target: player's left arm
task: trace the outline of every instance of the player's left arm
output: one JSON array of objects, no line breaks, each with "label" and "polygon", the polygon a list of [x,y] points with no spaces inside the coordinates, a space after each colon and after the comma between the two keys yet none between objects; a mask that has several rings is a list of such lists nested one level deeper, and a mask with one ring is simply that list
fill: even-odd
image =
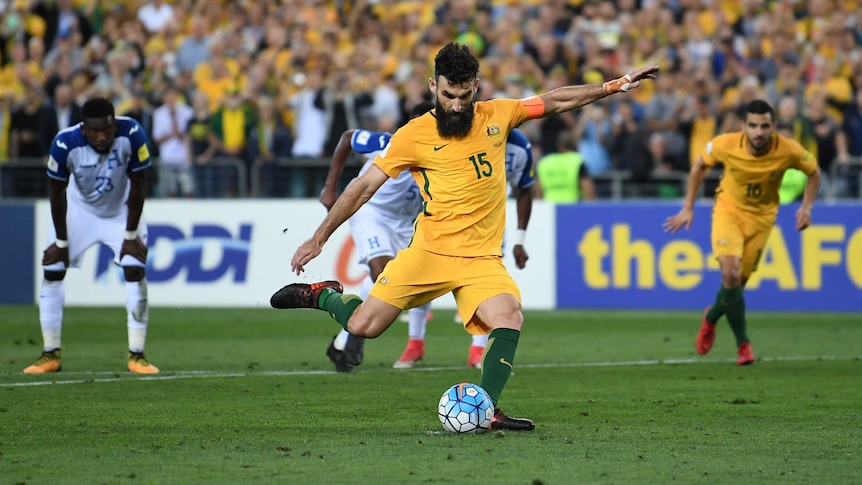
[{"label": "player's left arm", "polygon": [[805,183],[805,190],[802,194],[802,203],[796,213],[796,230],[800,231],[804,230],[811,225],[811,211],[814,207],[814,200],[820,190],[820,168],[815,158],[810,153],[806,151],[796,168],[803,171],[808,175],[808,179]]},{"label": "player's left arm", "polygon": [[626,92],[639,86],[641,80],[656,78],[659,70],[659,66],[649,66],[634,70],[622,77],[600,84],[593,84],[561,87],[540,95],[522,100],[529,113],[529,118],[544,117],[569,111],[583,106],[615,93]]},{"label": "player's left arm", "polygon": [[130,184],[130,189],[127,204],[127,222],[120,257],[128,254],[142,262],[146,262],[147,248],[137,233],[143,209],[147,188],[146,169],[152,164],[148,146],[149,139],[139,125],[137,130],[131,129],[130,138],[132,153],[130,154],[127,172]]},{"label": "player's left arm", "polygon": [[529,257],[524,246],[526,231],[531,216],[533,201],[533,195],[532,186],[518,189],[517,198],[517,231],[513,248],[513,255],[515,259],[516,265],[519,269],[523,269]]}]

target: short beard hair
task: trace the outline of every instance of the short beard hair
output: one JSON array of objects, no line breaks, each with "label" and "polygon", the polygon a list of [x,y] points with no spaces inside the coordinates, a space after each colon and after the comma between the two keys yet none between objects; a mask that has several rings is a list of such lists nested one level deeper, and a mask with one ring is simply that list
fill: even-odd
[{"label": "short beard hair", "polygon": [[467,105],[463,106],[460,112],[447,113],[438,102],[437,104],[436,115],[437,130],[440,137],[445,138],[453,138],[460,139],[466,137],[472,128],[474,117],[474,102],[472,101]]}]

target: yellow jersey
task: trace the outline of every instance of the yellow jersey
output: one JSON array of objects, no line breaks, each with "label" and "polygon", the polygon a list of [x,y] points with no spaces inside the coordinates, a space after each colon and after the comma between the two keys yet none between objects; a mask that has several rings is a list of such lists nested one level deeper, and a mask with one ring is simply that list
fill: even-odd
[{"label": "yellow jersey", "polygon": [[773,136],[769,151],[762,156],[755,156],[748,153],[747,148],[748,142],[743,132],[734,132],[717,136],[708,143],[702,155],[703,162],[710,167],[722,162],[725,168],[716,194],[716,201],[726,203],[737,209],[765,216],[774,216],[778,213],[779,199],[779,190],[785,171],[791,167],[810,175],[815,172],[818,164],[816,158],[796,141],[777,134]]},{"label": "yellow jersey", "polygon": [[434,110],[412,120],[394,133],[388,145],[372,162],[393,179],[404,169],[410,169],[423,197],[423,208],[414,225],[416,230],[410,245],[436,254],[469,257],[493,255],[502,256],[502,246],[506,215],[506,174],[505,157],[506,141],[510,131],[529,117],[527,109],[520,100],[508,99],[475,102],[473,128],[463,139],[445,138],[438,135]]}]

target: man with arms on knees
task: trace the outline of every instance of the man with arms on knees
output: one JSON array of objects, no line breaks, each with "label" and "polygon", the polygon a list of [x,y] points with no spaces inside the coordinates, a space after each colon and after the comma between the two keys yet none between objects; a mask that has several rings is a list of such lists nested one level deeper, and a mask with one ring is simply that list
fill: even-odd
[{"label": "man with arms on knees", "polygon": [[704,310],[701,327],[696,340],[696,351],[702,355],[706,355],[714,344],[716,322],[725,314],[736,339],[738,366],[754,363],[755,358],[746,330],[745,300],[743,290],[751,274],[755,271],[776,218],[779,206],[779,188],[786,170],[792,168],[800,170],[808,176],[801,205],[796,214],[796,230],[805,230],[811,223],[811,210],[820,185],[820,172],[816,159],[797,142],[776,133],[774,109],[764,100],[754,100],[746,106],[742,131],[719,135],[708,143],[705,150],[691,168],[688,179],[686,196],[682,210],[677,214],[668,218],[664,224],[664,230],[675,234],[682,227],[690,229],[694,214],[693,209],[696,196],[708,170],[720,162],[724,165],[724,173],[716,194],[712,216],[711,240],[713,252],[718,259],[722,276],[721,286],[714,303]]},{"label": "man with arms on knees", "polygon": [[145,276],[147,228],[141,217],[146,193],[145,169],[151,166],[147,137],[139,123],[128,117],[115,117],[114,106],[106,98],[94,98],[87,101],[82,108],[83,122],[58,133],[50,146],[47,173],[50,178],[50,202],[53,224],[50,244],[44,252],[42,262],[44,273],[39,303],[44,352],[36,362],[23,370],[29,374],[61,371],[60,349],[64,299],[64,277],[69,266],[77,266],[87,248],[102,242],[113,251],[115,263],[124,268],[129,352],[128,368],[132,373],[155,374],[160,371],[143,356],[148,320],[147,288]]},{"label": "man with arms on knees", "polygon": [[466,46],[450,42],[436,55],[434,77],[429,80],[429,88],[436,97],[436,110],[412,120],[394,134],[387,148],[374,159],[368,171],[348,186],[314,234],[298,248],[290,263],[297,275],[318,254],[333,232],[366,202],[389,177],[395,177],[404,169],[410,169],[424,199],[411,244],[386,265],[364,302],[356,295],[343,295],[339,282],[287,285],[272,296],[271,305],[276,308],[317,308],[328,312],[350,333],[370,338],[378,337],[395,321],[403,309],[420,306],[451,291],[467,331],[472,334],[490,333],[479,385],[487,391],[496,407],[491,429],[533,430],[533,421],[509,417],[496,406],[511,371],[523,321],[519,289],[502,262],[502,241],[505,227],[506,189],[505,144],[510,131],[524,121],[572,110],[612,94],[637,87],[640,80],[655,77],[659,67],[645,67],[603,84],[562,87],[524,100],[503,99],[475,102],[479,64]]}]

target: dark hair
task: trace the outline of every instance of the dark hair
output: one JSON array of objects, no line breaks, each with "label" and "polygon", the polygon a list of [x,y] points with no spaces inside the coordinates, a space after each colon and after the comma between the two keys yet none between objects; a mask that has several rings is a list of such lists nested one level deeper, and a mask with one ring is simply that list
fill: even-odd
[{"label": "dark hair", "polygon": [[479,62],[466,45],[453,42],[451,42],[440,49],[435,58],[435,69],[434,67],[435,78],[442,75],[452,84],[461,84],[475,80],[478,76]]},{"label": "dark hair", "polygon": [[747,105],[745,109],[743,118],[747,117],[747,114],[769,114],[772,120],[775,121],[775,115],[774,110],[770,104],[766,101],[761,99],[757,99],[752,101]]},{"label": "dark hair", "polygon": [[96,97],[98,98],[91,98],[85,102],[82,108],[82,116],[84,119],[93,118],[115,117],[114,105],[107,98]]},{"label": "dark hair", "polygon": [[411,111],[410,115],[411,119],[421,116],[429,111],[435,107],[434,103],[430,101],[422,101],[415,106]]}]

